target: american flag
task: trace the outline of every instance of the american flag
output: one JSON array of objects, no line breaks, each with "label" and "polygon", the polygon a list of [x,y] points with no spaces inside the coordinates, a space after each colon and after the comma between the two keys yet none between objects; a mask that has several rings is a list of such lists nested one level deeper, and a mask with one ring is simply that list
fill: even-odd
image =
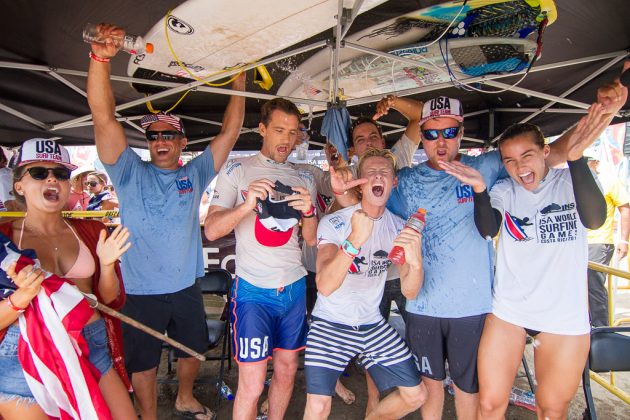
[{"label": "american flag", "polygon": [[[54,274],[46,273],[46,277],[38,294],[18,319],[21,334],[18,346],[18,356],[28,384],[38,404],[51,419],[111,419],[111,415],[98,386],[100,373],[88,360],[89,353],[87,344],[81,334],[82,329],[93,314],[93,310],[78,289],[70,282]],[[39,263],[32,251],[20,251],[5,235],[0,234],[0,297],[5,298],[16,290],[16,286],[6,274],[6,270],[12,263],[17,262],[16,272],[31,264],[39,268]]]}]

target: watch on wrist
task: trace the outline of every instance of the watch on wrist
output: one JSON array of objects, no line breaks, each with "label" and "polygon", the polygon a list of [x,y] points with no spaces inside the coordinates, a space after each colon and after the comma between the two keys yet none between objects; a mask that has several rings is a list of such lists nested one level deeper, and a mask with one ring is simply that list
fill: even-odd
[{"label": "watch on wrist", "polygon": [[347,239],[342,243],[341,247],[343,251],[354,256],[358,255],[360,251],[360,246],[358,249]]}]

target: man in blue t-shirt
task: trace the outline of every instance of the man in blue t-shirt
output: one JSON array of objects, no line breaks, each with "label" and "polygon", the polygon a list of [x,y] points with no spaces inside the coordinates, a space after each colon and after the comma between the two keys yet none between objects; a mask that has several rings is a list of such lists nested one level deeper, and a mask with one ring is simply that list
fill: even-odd
[{"label": "man in blue t-shirt", "polygon": [[[88,75],[88,101],[93,117],[97,151],[118,193],[122,223],[130,228],[132,246],[122,261],[123,280],[128,295],[123,311],[129,316],[158,331],[167,331],[169,336],[200,353],[207,351],[207,329],[201,291],[194,280],[204,274],[198,211],[202,193],[225,161],[239,134],[243,123],[245,99],[234,95],[227,107],[221,131],[203,153],[181,168],[178,161],[187,141],[181,120],[173,115],[165,113],[145,115],[140,123],[145,130],[151,161],[145,162],[130,148],[121,124],[114,118],[115,104],[110,81],[110,58],[116,55],[117,50],[113,43],[93,44]],[[161,351],[161,342],[143,332],[124,325],[125,364],[132,377],[132,383],[142,419],[149,420],[157,419],[157,372]],[[184,353],[176,352],[179,358],[177,371],[179,386],[175,406],[175,414],[196,419],[212,419],[213,413],[193,396],[192,387],[201,363]],[[99,25],[102,39],[121,34],[122,30],[111,25]],[[242,75],[233,82],[233,90],[244,90],[245,80]]]},{"label": "man in blue t-shirt", "polygon": [[[405,219],[423,207],[427,212],[422,244],[425,279],[421,291],[415,299],[407,301],[406,340],[417,357],[421,374],[430,393],[427,402],[422,408],[422,418],[437,419],[442,417],[444,397],[442,381],[446,378],[445,363],[448,359],[449,373],[455,384],[457,418],[461,419],[476,418],[478,402],[477,353],[486,315],[491,311],[491,291],[493,276],[493,251],[491,239],[480,236],[474,222],[473,187],[462,183],[442,170],[440,162],[457,160],[480,171],[489,189],[498,179],[508,177],[498,151],[488,152],[475,157],[459,154],[461,139],[463,135],[463,111],[460,100],[439,96],[424,104],[420,126],[423,146],[429,160],[413,167],[401,169],[398,173],[398,186],[393,190],[387,208]],[[552,166],[566,160],[567,134],[554,143],[548,161]]]}]

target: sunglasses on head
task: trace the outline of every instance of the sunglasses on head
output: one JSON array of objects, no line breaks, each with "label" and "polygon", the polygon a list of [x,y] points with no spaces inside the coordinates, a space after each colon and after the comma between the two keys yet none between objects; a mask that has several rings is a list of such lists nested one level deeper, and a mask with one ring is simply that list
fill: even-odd
[{"label": "sunglasses on head", "polygon": [[160,135],[162,139],[169,141],[174,140],[182,136],[182,133],[178,131],[169,130],[167,131],[146,131],[145,135],[148,141],[157,141]]},{"label": "sunglasses on head", "polygon": [[71,175],[71,171],[64,167],[46,168],[48,167],[31,167],[26,170],[29,174],[34,180],[44,180],[48,178],[49,172],[52,172],[53,176],[58,180],[63,181],[69,180]]},{"label": "sunglasses on head", "polygon": [[94,181],[86,181],[85,183],[84,181],[84,186],[96,187],[98,184],[98,182]]},{"label": "sunglasses on head", "polygon": [[456,127],[452,127],[441,129],[432,129],[422,130],[422,134],[425,139],[431,141],[438,139],[440,132],[444,139],[452,139],[456,138],[460,131],[460,127],[458,126]]}]

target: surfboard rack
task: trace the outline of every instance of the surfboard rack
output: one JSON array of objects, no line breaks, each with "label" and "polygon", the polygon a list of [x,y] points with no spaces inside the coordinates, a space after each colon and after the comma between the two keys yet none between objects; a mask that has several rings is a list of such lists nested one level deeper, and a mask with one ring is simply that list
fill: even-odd
[{"label": "surfboard rack", "polygon": [[254,68],[254,76],[253,83],[259,86],[268,92],[273,85],[273,81],[268,71],[264,65],[261,65]]}]

